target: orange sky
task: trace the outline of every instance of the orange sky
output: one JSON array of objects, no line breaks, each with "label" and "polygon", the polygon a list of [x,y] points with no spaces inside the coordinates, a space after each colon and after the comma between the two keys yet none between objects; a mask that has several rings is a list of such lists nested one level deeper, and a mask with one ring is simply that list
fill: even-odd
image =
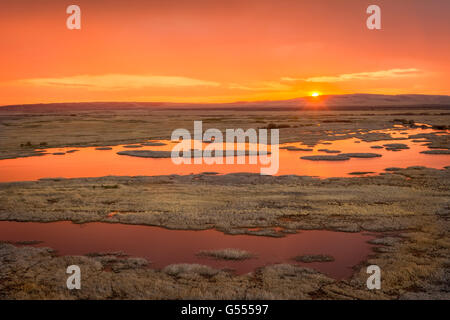
[{"label": "orange sky", "polygon": [[[16,0],[0,2],[0,105],[30,103],[77,101],[157,101],[216,102],[241,100],[282,99],[310,95],[314,90],[326,94],[363,93],[397,94],[402,93],[450,94],[450,0],[375,0],[371,1],[357,0],[244,0],[130,0],[126,1],[78,0],[66,1]],[[369,4],[378,4],[382,10],[382,31],[371,31],[366,28],[366,9]],[[82,13],[82,30],[68,30],[66,26],[66,7],[71,4],[80,5]]]}]

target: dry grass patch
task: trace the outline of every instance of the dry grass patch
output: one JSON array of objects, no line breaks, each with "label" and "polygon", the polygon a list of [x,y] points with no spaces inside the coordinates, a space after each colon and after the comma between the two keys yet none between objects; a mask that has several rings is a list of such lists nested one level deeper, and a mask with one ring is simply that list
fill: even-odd
[{"label": "dry grass patch", "polygon": [[174,276],[187,275],[191,274],[194,275],[196,274],[204,276],[213,276],[219,273],[221,271],[205,265],[195,264],[173,264],[164,268],[163,271],[164,272],[169,275]]},{"label": "dry grass patch", "polygon": [[331,262],[335,260],[334,257],[327,255],[320,254],[318,255],[303,255],[294,257],[294,260],[298,262],[310,263],[315,262]]},{"label": "dry grass patch", "polygon": [[223,260],[236,260],[238,261],[243,260],[250,259],[255,257],[255,255],[247,251],[238,249],[226,248],[228,249],[214,250],[204,250],[199,252],[198,255],[201,256],[211,257],[216,259]]}]

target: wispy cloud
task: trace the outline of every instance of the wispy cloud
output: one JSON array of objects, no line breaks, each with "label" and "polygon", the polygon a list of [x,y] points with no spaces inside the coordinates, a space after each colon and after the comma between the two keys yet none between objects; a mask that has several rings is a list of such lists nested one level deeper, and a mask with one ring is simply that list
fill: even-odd
[{"label": "wispy cloud", "polygon": [[228,88],[249,91],[283,91],[291,89],[291,86],[277,82],[265,81],[266,82],[262,82],[249,85],[243,85],[234,83],[229,85]]},{"label": "wispy cloud", "polygon": [[112,90],[135,89],[150,87],[180,87],[203,86],[215,87],[220,86],[220,83],[190,78],[186,77],[172,76],[135,75],[119,74],[108,74],[106,75],[83,75],[55,78],[37,78],[20,80],[20,82],[39,86],[46,86],[86,88],[94,90]]},{"label": "wispy cloud", "polygon": [[282,76],[281,81],[288,81],[286,82],[293,81],[300,81],[305,79],[294,78],[290,77],[283,77]]},{"label": "wispy cloud", "polygon": [[342,74],[334,76],[322,76],[312,77],[304,79],[299,79],[288,77],[284,77],[280,80],[285,81],[299,81],[328,83],[349,81],[356,80],[378,80],[383,79],[416,76],[423,72],[419,69],[413,68],[409,68],[407,69],[393,69],[371,72],[364,72],[356,73]]}]

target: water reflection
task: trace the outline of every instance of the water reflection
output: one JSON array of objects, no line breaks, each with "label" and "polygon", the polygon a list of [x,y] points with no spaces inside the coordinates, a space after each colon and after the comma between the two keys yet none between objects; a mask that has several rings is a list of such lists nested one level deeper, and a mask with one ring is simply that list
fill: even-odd
[{"label": "water reflection", "polygon": [[[118,155],[117,152],[134,150],[171,151],[174,145],[171,141],[154,141],[130,148],[125,145],[102,148],[89,147],[81,148],[58,148],[54,148],[45,150],[48,154],[41,156],[0,160],[0,182],[34,180],[50,177],[63,177],[67,178],[84,177],[97,177],[110,175],[127,176],[134,176],[141,175],[148,176],[177,174],[181,175],[194,174],[205,172],[215,172],[221,174],[244,172],[259,173],[263,164],[250,164],[248,155],[244,164],[215,164],[211,165],[203,164],[175,165],[170,158],[142,158],[124,155]],[[391,129],[377,132],[389,134],[394,138],[403,138],[404,140],[390,140],[367,142],[355,138],[333,141],[323,141],[307,152],[312,147],[299,143],[280,144],[280,148],[290,147],[291,150],[279,149],[279,168],[278,175],[287,175],[291,174],[313,176],[324,178],[331,177],[345,177],[354,172],[370,172],[379,173],[388,167],[426,166],[440,169],[450,164],[450,155],[431,155],[419,153],[428,149],[423,139],[405,139],[411,134],[437,132],[431,129],[411,129],[405,130]],[[353,158],[347,161],[312,161],[299,158],[303,156],[328,154],[320,149],[338,150],[344,153],[378,153],[383,157],[367,159],[357,159]],[[398,152],[389,151],[384,148],[376,149],[371,147],[397,142],[407,144],[409,148]],[[248,145],[237,146],[237,150],[248,149]],[[203,149],[209,144],[203,143]],[[231,146],[224,145],[224,149]]]},{"label": "water reflection", "polygon": [[[155,227],[105,223],[90,223],[79,225],[68,222],[40,223],[0,221],[0,240],[13,242],[38,240],[43,242],[35,246],[47,246],[53,248],[61,255],[80,255],[97,252],[115,252],[122,251],[131,256],[144,257],[151,261],[151,268],[160,268],[175,263],[196,263],[208,265],[217,268],[230,268],[239,274],[248,273],[261,266],[278,263],[286,263],[297,264],[312,268],[338,279],[349,277],[352,273],[352,267],[365,260],[371,252],[372,245],[366,242],[375,236],[359,233],[349,233],[326,231],[309,230],[279,238],[243,235],[227,235],[214,230],[197,231],[171,230]],[[196,255],[202,250],[216,250],[230,248],[245,250],[256,255],[256,258],[240,261],[229,261],[217,260]],[[335,260],[331,262],[297,263],[292,259],[296,256],[306,254],[324,254],[332,256]]]}]

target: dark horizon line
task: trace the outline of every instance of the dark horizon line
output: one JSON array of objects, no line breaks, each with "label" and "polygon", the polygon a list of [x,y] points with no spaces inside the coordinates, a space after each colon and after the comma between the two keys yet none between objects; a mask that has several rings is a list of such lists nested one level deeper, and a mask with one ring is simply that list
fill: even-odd
[{"label": "dark horizon line", "polygon": [[[24,107],[41,106],[83,105],[82,104],[90,105],[113,104],[125,104],[132,108],[134,104],[136,108],[149,107],[161,108],[168,107],[172,110],[183,109],[196,106],[211,106],[210,109],[221,109],[234,110],[233,105],[243,104],[248,105],[257,104],[282,103],[300,101],[304,100],[310,102],[316,99],[324,98],[345,97],[365,96],[378,97],[395,97],[399,98],[414,97],[424,97],[449,98],[449,101],[444,103],[440,102],[422,102],[410,101],[411,104],[393,105],[385,104],[380,105],[372,104],[369,100],[366,104],[331,105],[326,107],[334,109],[344,107],[350,108],[361,107],[406,107],[423,106],[450,107],[450,95],[438,94],[382,94],[360,93],[354,93],[350,94],[344,94],[322,95],[318,97],[306,96],[281,100],[266,100],[221,102],[180,102],[158,101],[93,101],[49,102],[45,102],[17,104],[0,105],[0,109],[8,108],[8,109]],[[309,108],[312,106],[306,106],[279,106],[274,108],[288,109]],[[265,110],[273,109],[274,107],[262,105],[258,107]],[[321,105],[321,101],[314,101],[315,105]],[[176,108],[182,105],[186,106],[182,108]],[[253,109],[258,106],[248,106]]]}]

